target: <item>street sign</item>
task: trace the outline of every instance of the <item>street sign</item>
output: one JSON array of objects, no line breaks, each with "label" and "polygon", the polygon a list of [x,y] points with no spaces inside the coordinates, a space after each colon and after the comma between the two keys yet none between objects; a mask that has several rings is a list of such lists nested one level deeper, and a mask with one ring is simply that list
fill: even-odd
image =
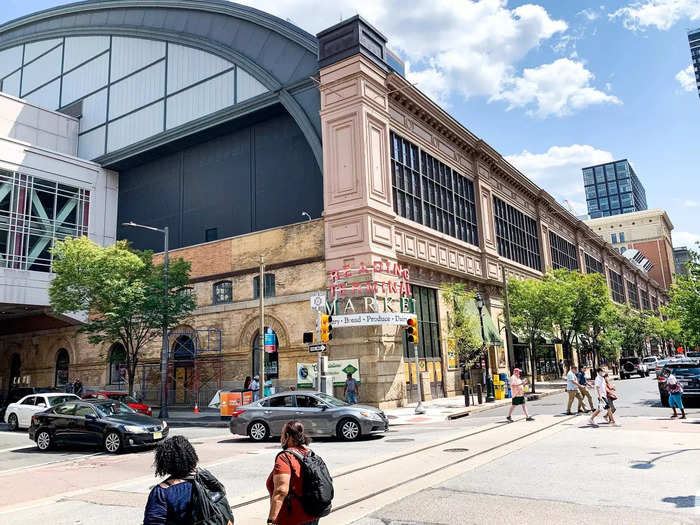
[{"label": "street sign", "polygon": [[337,315],[333,316],[333,324],[334,328],[365,326],[398,325],[402,326],[406,325],[408,319],[417,317],[412,313],[364,313],[360,314]]},{"label": "street sign", "polygon": [[310,300],[310,307],[312,311],[324,311],[326,308],[326,294],[325,290],[320,292],[315,292],[311,295]]},{"label": "street sign", "polygon": [[323,352],[328,349],[327,345],[323,344],[311,344],[313,345],[309,345],[309,352],[314,353]]}]

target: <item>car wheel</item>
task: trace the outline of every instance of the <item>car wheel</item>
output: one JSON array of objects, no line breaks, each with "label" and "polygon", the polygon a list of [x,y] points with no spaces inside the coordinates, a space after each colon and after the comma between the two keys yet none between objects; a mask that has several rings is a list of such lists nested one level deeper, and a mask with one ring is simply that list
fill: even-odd
[{"label": "car wheel", "polygon": [[346,441],[351,441],[359,439],[361,435],[361,431],[360,426],[355,420],[351,419],[344,419],[339,422],[337,429],[337,436]]},{"label": "car wheel", "polygon": [[118,432],[114,431],[110,431],[104,438],[104,447],[107,452],[113,454],[120,452],[122,445],[122,441],[121,437]]},{"label": "car wheel", "polygon": [[248,435],[250,439],[257,442],[261,442],[267,440],[270,435],[269,428],[265,422],[259,421],[255,421],[249,425],[248,430]]},{"label": "car wheel", "polygon": [[46,430],[42,430],[37,434],[36,439],[36,443],[39,450],[44,451],[48,450],[53,446],[53,441],[50,433]]},{"label": "car wheel", "polygon": [[8,422],[9,430],[11,431],[15,431],[19,428],[17,415],[13,413],[8,416]]}]

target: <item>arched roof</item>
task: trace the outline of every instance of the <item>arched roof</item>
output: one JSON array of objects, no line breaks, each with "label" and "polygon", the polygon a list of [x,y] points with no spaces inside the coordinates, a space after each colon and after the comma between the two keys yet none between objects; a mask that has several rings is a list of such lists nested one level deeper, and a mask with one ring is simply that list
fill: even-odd
[{"label": "arched roof", "polygon": [[[288,22],[253,8],[232,3],[225,0],[91,0],[66,5],[42,11],[8,22],[0,27],[0,51],[19,45],[52,38],[77,36],[106,35],[153,39],[196,48],[229,61],[246,71],[267,88],[268,94],[246,109],[247,113],[272,104],[281,104],[296,121],[308,141],[320,168],[321,158],[319,96],[311,77],[318,72],[318,45],[315,37]],[[240,112],[232,110],[228,112],[217,112],[213,118],[197,123],[201,130],[236,117]],[[148,149],[180,137],[166,131],[143,147]],[[121,157],[129,156],[139,151],[121,151]],[[199,130],[191,127],[184,134]],[[100,159],[114,162],[120,158]]]}]

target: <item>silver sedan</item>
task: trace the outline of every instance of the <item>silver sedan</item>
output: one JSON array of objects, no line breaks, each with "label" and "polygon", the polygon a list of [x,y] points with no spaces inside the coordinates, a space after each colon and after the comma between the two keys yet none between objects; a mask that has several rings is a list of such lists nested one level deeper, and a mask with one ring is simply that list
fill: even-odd
[{"label": "silver sedan", "polygon": [[285,423],[291,420],[300,420],[309,436],[335,436],[344,440],[354,440],[371,433],[388,431],[388,419],[382,411],[374,407],[361,405],[350,405],[330,395],[315,391],[294,391],[278,393],[241,407],[233,412],[230,423],[231,434],[248,435],[252,441],[263,441],[272,436],[279,436]]}]

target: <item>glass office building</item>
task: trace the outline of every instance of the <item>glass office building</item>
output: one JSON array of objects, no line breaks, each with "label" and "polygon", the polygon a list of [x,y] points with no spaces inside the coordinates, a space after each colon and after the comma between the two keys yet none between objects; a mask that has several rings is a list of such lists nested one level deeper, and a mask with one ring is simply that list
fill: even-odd
[{"label": "glass office building", "polygon": [[599,165],[583,168],[583,176],[588,212],[591,218],[597,218],[620,214],[646,210],[647,206],[646,195],[644,188],[627,159],[621,160]]},{"label": "glass office building", "polygon": [[689,43],[691,54],[691,58],[693,63],[697,87],[699,96],[700,96],[700,28],[698,28],[693,30],[689,31],[688,35]]}]

